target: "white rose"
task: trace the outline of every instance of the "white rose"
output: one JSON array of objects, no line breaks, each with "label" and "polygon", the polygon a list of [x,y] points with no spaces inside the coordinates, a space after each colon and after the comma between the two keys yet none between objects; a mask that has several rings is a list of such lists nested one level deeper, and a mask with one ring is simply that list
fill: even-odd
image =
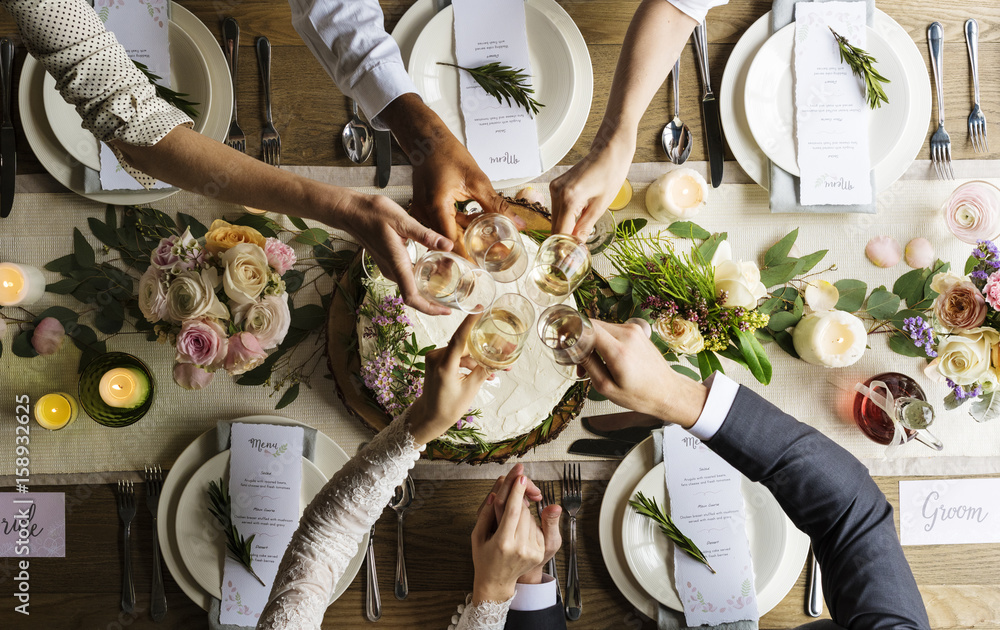
[{"label": "white rose", "polygon": [[255,303],[268,284],[269,268],[266,255],[263,249],[253,243],[241,243],[234,246],[221,255],[221,259],[225,269],[223,277],[223,288],[230,300],[237,304]]},{"label": "white rose", "polygon": [[163,272],[154,265],[150,265],[139,280],[138,293],[138,304],[141,311],[147,320],[153,324],[167,318],[167,293],[163,281]]},{"label": "white rose", "polygon": [[968,279],[957,275],[949,271],[950,272],[942,272],[935,275],[931,282],[930,288],[938,294],[943,294],[951,287],[959,283],[968,282]]},{"label": "white rose", "polygon": [[971,385],[984,378],[991,365],[992,348],[1000,339],[1000,333],[991,328],[979,327],[958,335],[951,335],[944,338],[938,346],[939,360],[937,368],[940,374],[959,385]]},{"label": "white rose", "polygon": [[175,277],[167,289],[166,312],[168,318],[178,323],[194,318],[207,316],[219,319],[228,319],[229,315],[228,309],[219,300],[215,293],[215,287],[218,282],[218,273],[216,269],[210,268],[205,270],[183,272]]},{"label": "white rose", "polygon": [[287,293],[280,296],[267,296],[257,303],[239,305],[232,310],[235,323],[242,324],[245,331],[253,334],[258,340],[263,349],[267,350],[275,347],[283,341],[288,331],[290,323],[290,313],[287,303]]},{"label": "white rose", "polygon": [[748,309],[755,308],[759,300],[767,295],[767,289],[761,281],[759,268],[752,262],[737,262],[732,260],[731,247],[727,241],[722,241],[712,259],[712,263],[715,267],[715,285],[718,297],[722,292],[726,292],[726,299],[720,304],[727,308],[733,308],[742,307]]},{"label": "white rose", "polygon": [[677,317],[662,317],[654,322],[652,327],[661,338],[673,352],[686,355],[695,355],[704,349],[704,339],[697,325],[690,321]]}]

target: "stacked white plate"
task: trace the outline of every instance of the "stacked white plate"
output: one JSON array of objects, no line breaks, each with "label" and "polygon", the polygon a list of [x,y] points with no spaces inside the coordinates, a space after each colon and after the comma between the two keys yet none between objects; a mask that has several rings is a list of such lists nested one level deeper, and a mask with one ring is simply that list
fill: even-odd
[{"label": "stacked white plate", "polygon": [[[536,100],[545,105],[536,117],[543,172],[552,168],[572,149],[583,130],[589,115],[593,92],[593,71],[588,49],[581,33],[566,11],[554,0],[525,0],[528,45]],[[454,13],[451,5],[435,14],[433,0],[417,0],[403,16],[392,33],[401,50],[403,61],[420,94],[431,109],[439,115],[455,136],[464,142],[465,136],[459,99],[459,77],[456,69],[439,65],[437,62],[456,63],[453,30]],[[517,186],[534,178],[493,182],[497,188]]]},{"label": "stacked white plate", "polygon": [[[750,177],[763,188],[768,188],[769,161],[795,176],[799,173],[796,155],[794,93],[792,62],[794,23],[772,34],[770,12],[757,20],[742,36],[730,55],[723,77],[720,92],[722,122],[726,138],[736,160]],[[905,172],[923,146],[931,110],[931,92],[929,76],[921,54],[905,29],[883,12],[876,9],[868,35],[867,50],[876,58],[878,71],[891,81],[884,86],[889,102],[869,114],[869,131],[871,158],[877,190],[885,190]]]},{"label": "stacked white plate", "polygon": [[[600,544],[604,560],[613,581],[629,602],[648,617],[655,620],[659,604],[681,611],[681,602],[673,582],[673,545],[648,518],[640,517],[627,503],[640,491],[663,506],[669,507],[663,463],[654,464],[653,438],[648,438],[632,449],[617,468],[606,489],[602,502],[599,523]],[[747,535],[753,560],[759,614],[763,615],[775,607],[793,587],[803,567],[809,547],[809,539],[793,525],[767,489],[744,478],[742,488],[747,518]]]},{"label": "stacked white plate", "polygon": [[[171,574],[184,592],[197,604],[207,611],[212,598],[220,599],[225,553],[225,539],[208,510],[207,491],[209,482],[228,477],[229,451],[219,453],[217,431],[214,427],[203,434],[185,449],[171,468],[163,486],[158,511],[158,538],[163,558]],[[314,462],[304,459],[299,514],[331,477],[349,461],[349,457],[329,436],[317,431]],[[334,590],[331,601],[339,597],[350,585],[362,565],[369,536],[367,532],[354,557]],[[238,419],[234,422],[307,426],[292,420],[274,416],[252,416]]]},{"label": "stacked white plate", "polygon": [[[139,204],[155,202],[177,192],[177,188],[131,191],[102,191],[86,192],[84,182],[87,169],[100,170],[99,145],[95,137],[80,125],[82,121],[74,107],[66,103],[55,88],[55,81],[34,58],[29,56],[24,63],[19,86],[19,108],[25,135],[33,151],[45,169],[60,183],[81,196],[104,203],[121,204]],[[232,83],[225,57],[215,37],[197,17],[177,3],[172,3],[168,36],[172,68],[171,79],[175,90],[189,95],[187,99],[198,104],[199,115],[195,121],[195,130],[220,142],[226,138],[233,102]]]}]

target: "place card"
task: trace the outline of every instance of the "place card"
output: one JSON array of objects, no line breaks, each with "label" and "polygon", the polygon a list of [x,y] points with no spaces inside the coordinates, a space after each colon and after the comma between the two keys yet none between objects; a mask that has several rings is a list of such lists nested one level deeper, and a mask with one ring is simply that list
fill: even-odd
[{"label": "place card", "polygon": [[757,620],[759,616],[754,581],[754,571],[746,530],[746,519],[741,489],[742,475],[699,440],[679,426],[669,425],[663,429],[663,459],[665,464],[670,516],[682,533],[696,543],[716,573],[675,547],[674,552],[675,582],[688,626],[712,625],[743,620]]},{"label": "place card", "polygon": [[223,574],[220,623],[244,626],[254,626],[265,606],[281,560],[298,524],[300,512],[303,431],[302,427],[235,423],[231,426],[231,447],[229,489],[232,502],[232,519],[241,535],[248,540],[253,535],[252,568],[265,584],[258,582],[244,566],[227,554]]},{"label": "place card", "polygon": [[[467,71],[460,71],[460,100],[465,126],[467,148],[487,176],[493,181],[536,176],[542,172],[536,119],[524,109],[513,104],[500,103],[483,89]],[[456,60],[461,67],[472,68],[495,62],[514,68],[522,68],[526,74],[531,75],[523,0],[455,0],[453,4]]]},{"label": "place card", "polygon": [[899,481],[900,521],[900,537],[902,545],[987,544],[1000,543],[1000,479],[948,479]]},{"label": "place card", "polygon": [[19,557],[25,559],[36,557],[65,557],[65,494],[60,492],[14,493],[0,493],[0,557]]},{"label": "place card", "polygon": [[846,63],[841,62],[838,44],[830,28],[860,48],[866,48],[866,2],[798,2],[795,6],[794,66],[797,154],[800,177],[800,204],[805,205],[841,205],[868,204],[872,203],[871,170],[869,147],[868,110],[863,86]]}]

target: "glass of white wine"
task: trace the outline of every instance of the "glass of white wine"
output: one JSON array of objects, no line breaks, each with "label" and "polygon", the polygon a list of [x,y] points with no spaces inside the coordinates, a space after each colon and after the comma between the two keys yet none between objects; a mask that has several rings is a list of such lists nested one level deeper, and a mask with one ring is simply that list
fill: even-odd
[{"label": "glass of white wine", "polygon": [[468,349],[473,359],[489,370],[503,370],[513,365],[522,352],[534,320],[534,308],[531,302],[522,295],[515,293],[508,293],[500,296],[495,300],[490,308],[474,326],[469,336]]},{"label": "glass of white wine", "polygon": [[481,214],[471,222],[465,230],[464,243],[467,251],[478,266],[488,271],[496,281],[503,283],[513,282],[523,275],[529,262],[520,234],[514,222],[502,214],[489,212]]},{"label": "glass of white wine", "polygon": [[543,241],[539,248],[525,283],[525,294],[539,306],[545,307],[562,302],[581,284],[591,269],[591,260],[590,253],[586,247],[573,237],[562,234],[555,234]]},{"label": "glass of white wine", "polygon": [[486,311],[493,302],[496,294],[496,283],[487,271],[475,267],[467,260],[450,252],[428,251],[417,263],[414,268],[415,281],[419,293],[428,300],[449,308],[458,309],[468,313],[480,313]]},{"label": "glass of white wine", "polygon": [[589,376],[579,376],[576,366],[584,361],[594,349],[595,336],[592,324],[586,315],[567,305],[557,304],[546,309],[539,318],[537,325],[537,331],[541,340],[552,352],[552,358],[565,378],[572,380],[587,380]]}]

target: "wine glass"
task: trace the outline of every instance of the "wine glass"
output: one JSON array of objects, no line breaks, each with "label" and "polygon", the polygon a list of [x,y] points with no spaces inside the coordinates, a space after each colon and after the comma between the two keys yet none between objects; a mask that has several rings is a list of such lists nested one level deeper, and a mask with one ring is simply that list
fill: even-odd
[{"label": "wine glass", "polygon": [[495,300],[489,309],[473,327],[468,342],[468,349],[473,359],[490,370],[502,370],[512,365],[519,357],[523,349],[534,319],[534,309],[531,302],[522,295],[515,293],[508,293],[500,296]]},{"label": "wine glass", "polygon": [[591,268],[591,259],[589,250],[573,237],[561,234],[556,234],[547,238],[540,246],[525,283],[525,294],[539,306],[547,307],[565,300],[581,284]]},{"label": "wine glass", "polygon": [[614,240],[616,236],[617,225],[612,212],[608,211],[601,215],[601,216],[595,224],[584,243],[587,247],[592,256],[601,252],[609,246]]},{"label": "wine glass", "polygon": [[464,236],[464,244],[470,256],[478,266],[488,271],[497,282],[505,283],[515,281],[524,274],[528,264],[528,258],[519,232],[514,222],[502,214],[489,212],[481,214],[467,226]]},{"label": "wine glass", "polygon": [[492,303],[496,294],[496,283],[486,270],[476,268],[467,260],[450,252],[428,251],[417,263],[414,268],[415,282],[419,293],[428,300],[449,308],[456,308],[468,313],[478,313],[486,311]]},{"label": "wine glass", "polygon": [[589,376],[578,376],[576,366],[585,360],[594,349],[595,336],[591,322],[586,315],[567,305],[557,304],[546,309],[541,315],[537,324],[537,331],[541,340],[552,352],[552,357],[561,374],[569,380],[587,380]]},{"label": "wine glass", "polygon": [[[367,249],[362,249],[362,268],[367,278],[376,284],[387,287],[393,287],[397,284],[387,277],[378,266],[373,259]],[[417,256],[417,249],[414,241],[407,239],[405,246],[411,265]]]}]

